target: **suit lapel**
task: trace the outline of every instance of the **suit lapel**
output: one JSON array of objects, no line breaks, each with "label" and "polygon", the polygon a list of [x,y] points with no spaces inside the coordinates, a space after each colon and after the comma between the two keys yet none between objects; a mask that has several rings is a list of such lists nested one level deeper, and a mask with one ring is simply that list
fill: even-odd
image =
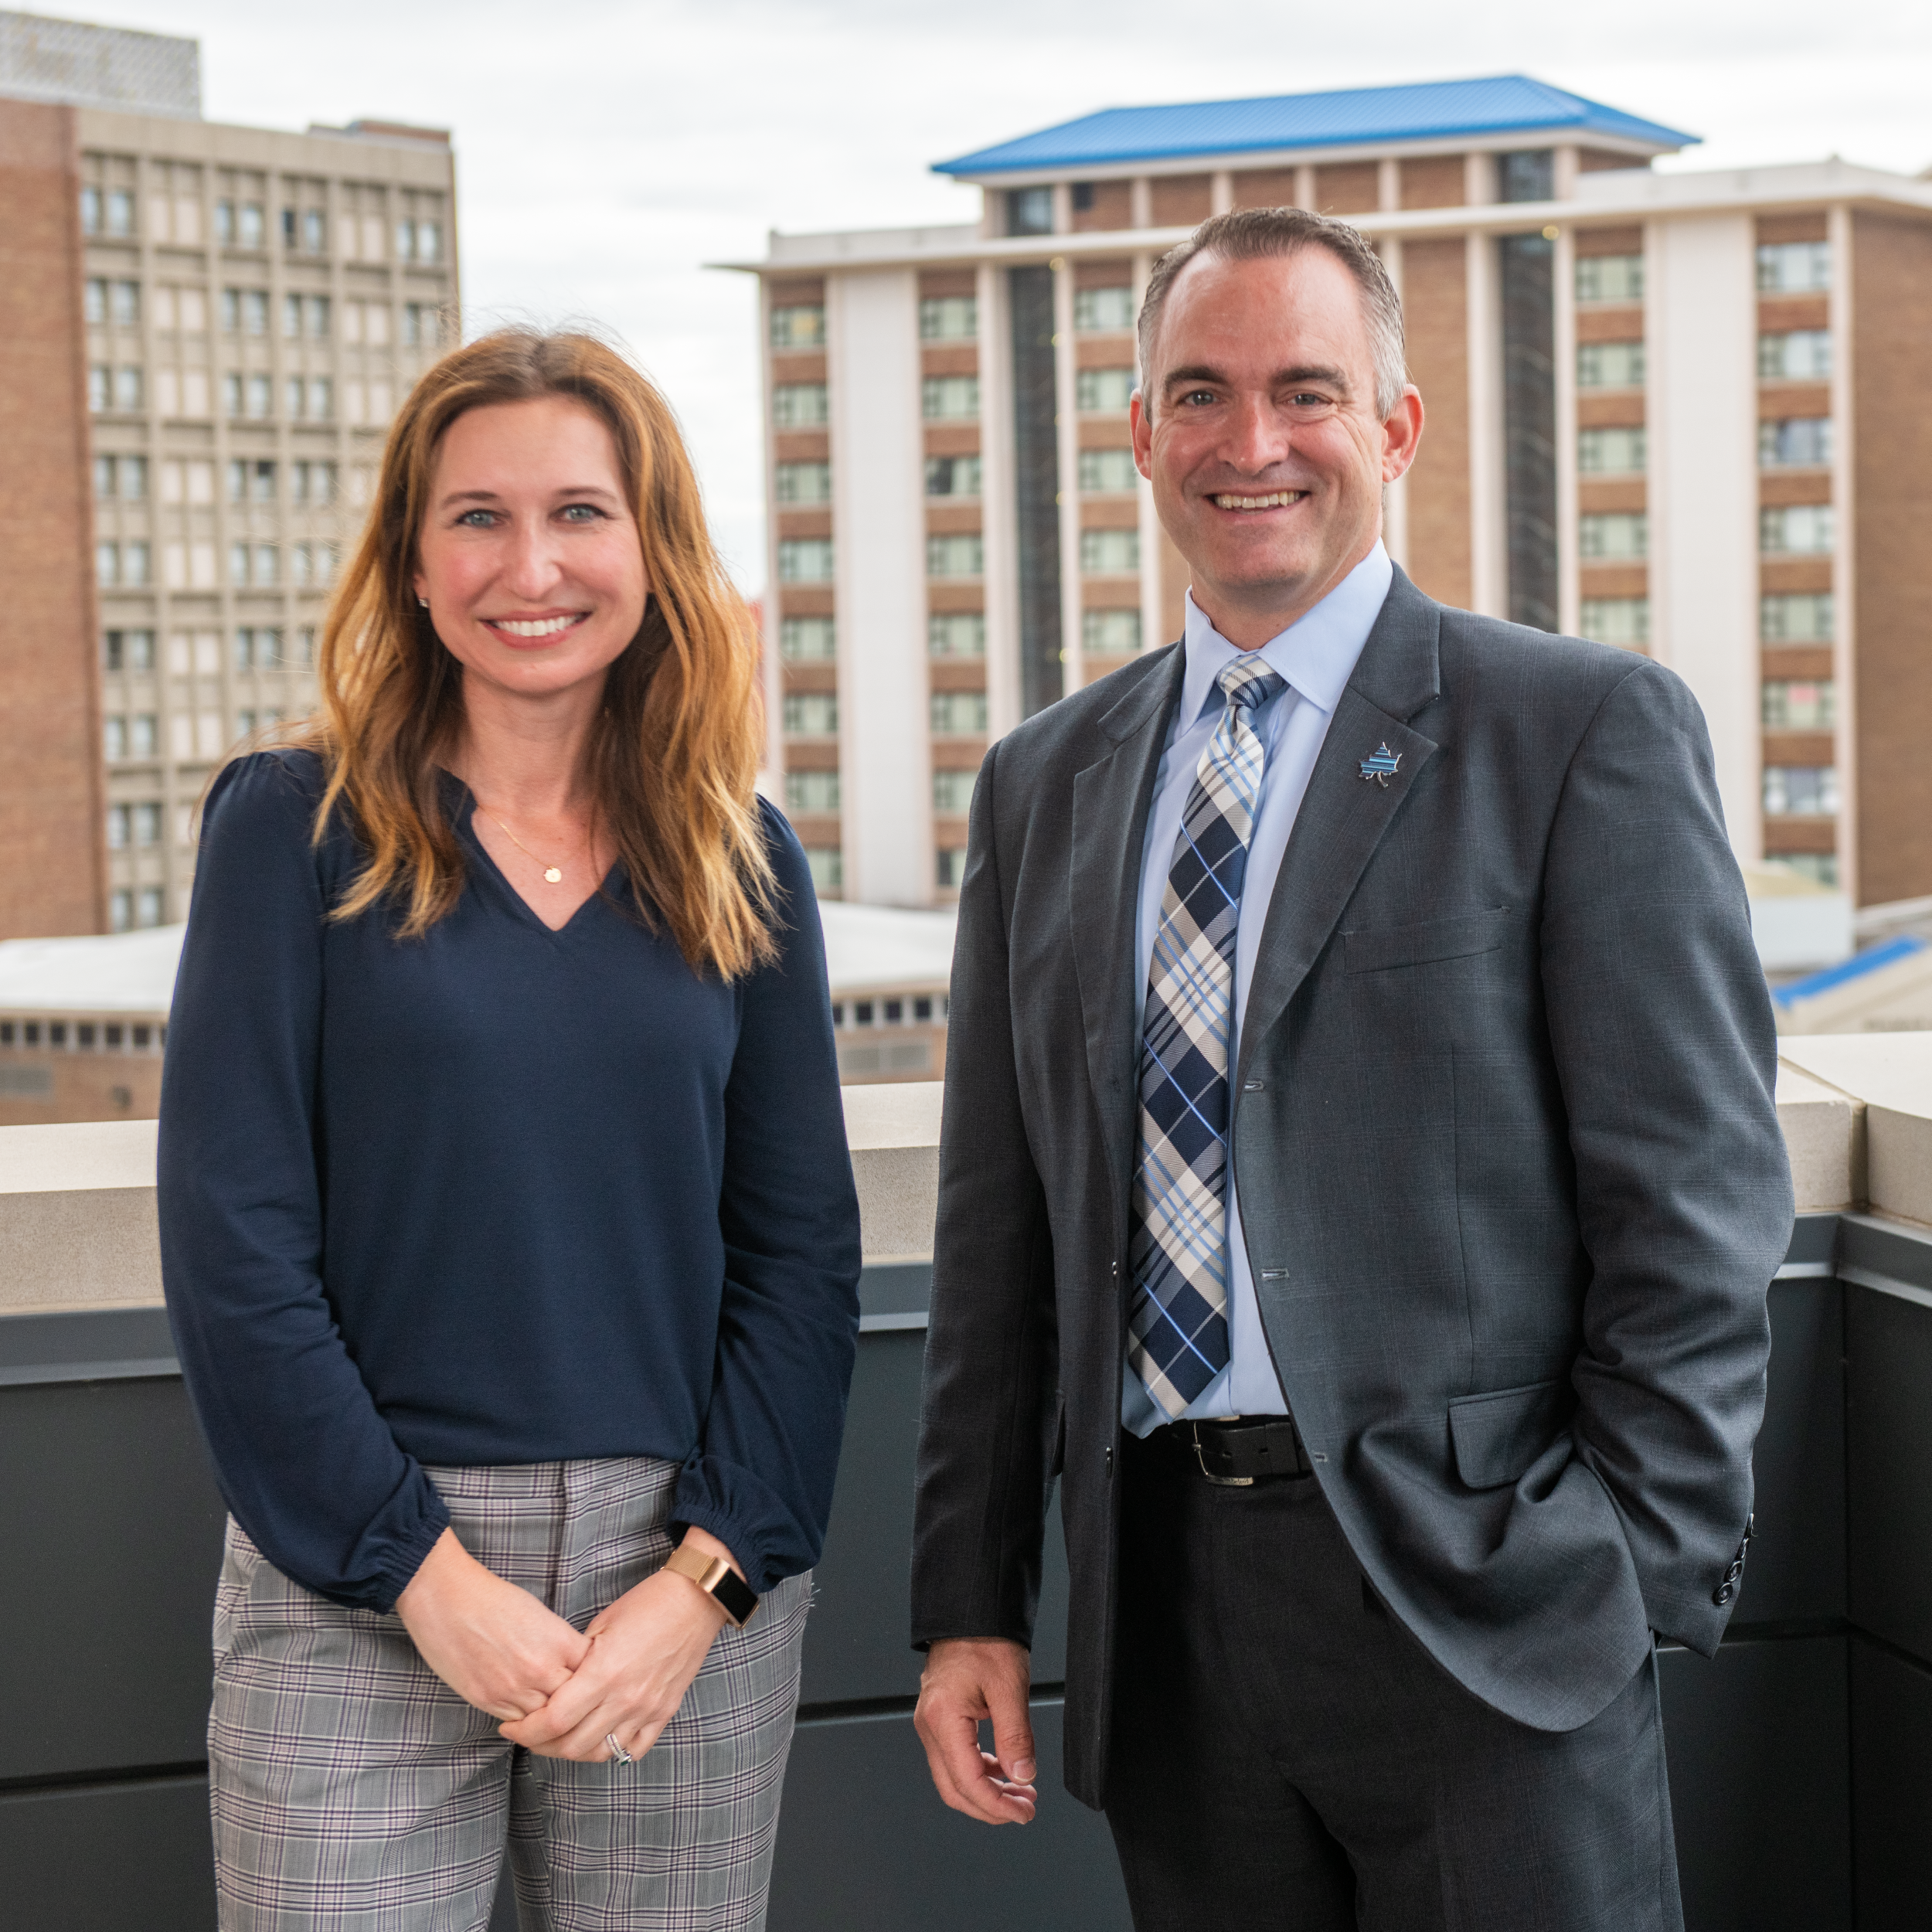
[{"label": "suit lapel", "polygon": [[[1406,722],[1438,695],[1438,609],[1398,569],[1381,611],[1335,711],[1295,821],[1270,903],[1244,1012],[1237,1083],[1329,938],[1374,852],[1437,744]],[[1385,748],[1396,762],[1393,772],[1364,774],[1362,767]]]},{"label": "suit lapel", "polygon": [[1130,1173],[1137,1111],[1134,1012],[1137,918],[1145,823],[1167,734],[1164,726],[1178,699],[1185,672],[1185,652],[1176,645],[1098,721],[1098,730],[1113,743],[1101,757],[1077,774],[1073,784],[1070,905],[1072,941],[1082,1009],[1087,1069],[1122,1217],[1125,1215],[1125,1179]]}]

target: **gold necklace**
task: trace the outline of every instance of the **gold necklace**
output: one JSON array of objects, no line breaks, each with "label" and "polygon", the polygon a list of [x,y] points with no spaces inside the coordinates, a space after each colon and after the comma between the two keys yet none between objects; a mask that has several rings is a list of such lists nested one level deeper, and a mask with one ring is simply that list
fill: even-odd
[{"label": "gold necklace", "polygon": [[[503,831],[519,850],[531,859],[534,864],[543,865],[542,862],[523,845],[510,828],[492,812],[485,812]],[[555,865],[543,866],[543,876],[546,883],[555,884],[561,883],[563,876],[561,868]]]}]

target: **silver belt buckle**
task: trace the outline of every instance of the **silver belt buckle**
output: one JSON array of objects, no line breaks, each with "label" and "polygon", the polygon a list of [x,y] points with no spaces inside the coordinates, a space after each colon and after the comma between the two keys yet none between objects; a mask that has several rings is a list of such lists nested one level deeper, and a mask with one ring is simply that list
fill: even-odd
[{"label": "silver belt buckle", "polygon": [[1198,1422],[1190,1423],[1191,1440],[1196,1451],[1197,1463],[1205,1479],[1216,1486],[1232,1487],[1253,1487],[1257,1479],[1252,1478],[1226,1477],[1218,1475],[1208,1470],[1199,1438]]}]

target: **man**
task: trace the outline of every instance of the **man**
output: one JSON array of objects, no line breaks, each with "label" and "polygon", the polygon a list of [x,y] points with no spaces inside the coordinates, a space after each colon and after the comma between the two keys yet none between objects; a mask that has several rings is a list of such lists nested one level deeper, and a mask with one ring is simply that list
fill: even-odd
[{"label": "man", "polygon": [[914,1561],[913,1638],[930,1651],[917,1719],[938,1789],[953,1807],[992,1822],[1032,1815],[1027,1660],[1047,1498],[1060,1478],[1071,1583],[1065,1720],[1067,1786],[1109,1816],[1138,1927],[1628,1932],[1681,1925],[1653,1659],[1653,1635],[1713,1652],[1741,1575],[1768,1348],[1766,1290],[1788,1238],[1792,1198],[1773,1104],[1774,1031],[1698,708],[1677,679],[1645,658],[1436,605],[1393,567],[1380,543],[1381,492],[1414,461],[1423,411],[1403,370],[1400,304],[1374,251],[1345,224],[1270,209],[1217,216],[1156,267],[1142,310],[1134,447],[1165,527],[1192,570],[1185,639],[1029,719],[988,753],[975,795],[956,954]]}]

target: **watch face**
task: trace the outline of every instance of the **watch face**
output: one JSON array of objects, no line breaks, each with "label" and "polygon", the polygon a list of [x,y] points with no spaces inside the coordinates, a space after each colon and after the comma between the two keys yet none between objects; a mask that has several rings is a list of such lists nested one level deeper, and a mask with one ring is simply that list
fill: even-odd
[{"label": "watch face", "polygon": [[760,1599],[735,1573],[726,1569],[719,1577],[712,1593],[736,1624],[742,1627],[755,1611]]}]

